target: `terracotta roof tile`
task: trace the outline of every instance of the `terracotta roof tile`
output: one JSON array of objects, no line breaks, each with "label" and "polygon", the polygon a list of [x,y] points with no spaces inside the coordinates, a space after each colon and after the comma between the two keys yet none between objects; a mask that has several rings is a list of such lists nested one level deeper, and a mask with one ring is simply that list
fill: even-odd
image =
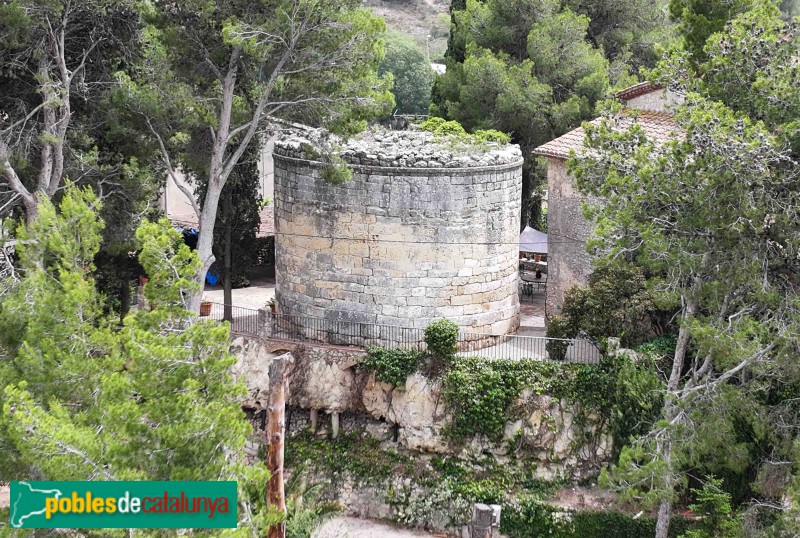
[{"label": "terracotta roof tile", "polygon": [[[660,112],[641,110],[626,110],[622,126],[626,128],[636,122],[642,127],[647,137],[655,143],[663,143],[673,138],[681,132],[681,128],[675,123],[672,114],[665,112]],[[532,154],[543,156],[565,159],[569,158],[571,150],[578,152],[584,148],[583,144],[585,135],[583,128],[579,127],[535,149]],[[599,118],[589,123],[598,124]]]},{"label": "terracotta roof tile", "polygon": [[662,86],[645,81],[634,85],[619,91],[615,95],[616,98],[626,101],[652,92],[662,90]]}]

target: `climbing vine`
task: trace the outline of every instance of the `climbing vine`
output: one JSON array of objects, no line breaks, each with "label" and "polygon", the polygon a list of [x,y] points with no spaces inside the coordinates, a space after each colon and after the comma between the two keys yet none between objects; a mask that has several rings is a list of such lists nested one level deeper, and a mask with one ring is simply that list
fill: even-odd
[{"label": "climbing vine", "polygon": [[362,370],[371,370],[375,372],[375,379],[381,382],[388,383],[399,387],[403,387],[408,376],[415,372],[423,360],[423,354],[417,351],[400,349],[389,349],[381,347],[375,347],[367,350],[367,355],[358,367]]},{"label": "climbing vine", "polygon": [[446,432],[454,440],[462,440],[481,434],[494,441],[499,441],[502,437],[505,423],[514,418],[515,411],[514,406],[524,388],[530,389],[534,394],[547,394],[556,399],[565,399],[579,404],[587,412],[605,413],[610,384],[609,369],[603,366],[564,364],[531,359],[515,360],[490,360],[474,357],[458,357],[443,376],[441,396],[454,417]]},{"label": "climbing vine", "polygon": [[[392,520],[405,525],[417,526],[429,524],[434,518],[457,526],[468,523],[472,505],[477,502],[502,505],[501,533],[510,538],[532,538],[543,536],[554,538],[649,538],[654,535],[655,519],[647,516],[634,518],[627,514],[610,510],[601,512],[565,509],[546,503],[560,488],[569,485],[564,481],[543,481],[536,478],[536,466],[524,461],[516,461],[500,464],[490,457],[466,461],[451,456],[416,457],[381,448],[380,442],[359,432],[345,433],[335,440],[319,438],[308,432],[288,436],[286,451],[286,466],[290,469],[301,469],[307,466],[315,470],[314,480],[326,484],[331,500],[350,485],[367,488],[374,494],[383,495],[383,501],[392,507]],[[684,534],[690,527],[686,519],[674,518],[670,533],[671,538]]]}]

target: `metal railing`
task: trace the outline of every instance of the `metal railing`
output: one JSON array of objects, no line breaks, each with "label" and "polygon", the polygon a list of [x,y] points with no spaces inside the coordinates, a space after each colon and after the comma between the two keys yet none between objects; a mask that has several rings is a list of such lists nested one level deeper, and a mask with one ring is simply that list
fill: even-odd
[{"label": "metal railing", "polygon": [[424,349],[424,329],[362,323],[274,313],[267,313],[263,336],[270,338],[303,342],[312,342],[333,345],[366,348],[376,346],[407,349]]},{"label": "metal railing", "polygon": [[[425,350],[424,329],[373,324],[273,313],[264,309],[258,310],[244,307],[232,306],[231,332],[238,334],[262,337],[271,339],[362,348],[377,346],[395,349]],[[532,336],[510,335],[494,335],[463,331],[459,332],[458,355],[480,357],[490,359],[507,359],[518,360],[526,358],[588,364],[597,364],[602,355],[596,345],[585,339],[560,339]],[[212,303],[208,318],[223,322],[224,314],[224,304]]]},{"label": "metal railing", "polygon": [[489,359],[507,359],[518,360],[528,358],[563,362],[587,364],[598,364],[601,358],[601,353],[599,349],[593,342],[583,339],[560,339],[534,336],[512,335],[492,335],[461,332],[459,346],[460,350],[459,355],[478,357]]},{"label": "metal railing", "polygon": [[[231,308],[231,332],[244,335],[259,336],[262,331],[260,330],[261,324],[259,310],[232,305]],[[210,310],[207,316],[203,316],[204,312],[201,305],[201,317],[205,317],[218,321],[224,321],[225,304],[212,302]]]}]

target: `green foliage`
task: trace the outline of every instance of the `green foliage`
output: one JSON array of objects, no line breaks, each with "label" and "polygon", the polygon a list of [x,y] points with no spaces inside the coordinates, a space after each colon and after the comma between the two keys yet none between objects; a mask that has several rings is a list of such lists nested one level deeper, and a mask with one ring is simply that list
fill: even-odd
[{"label": "green foliage", "polygon": [[513,505],[518,496],[540,499],[553,494],[563,482],[544,482],[535,478],[536,466],[522,460],[500,464],[489,458],[473,461],[467,461],[452,457],[416,457],[381,448],[380,442],[359,432],[345,433],[335,440],[320,439],[307,432],[287,437],[286,464],[293,472],[313,467],[316,476],[326,484],[326,494],[338,495],[345,483],[368,488],[377,495],[385,495],[384,499],[393,509],[393,520],[404,525],[415,526],[427,525],[434,518],[449,519],[454,526],[468,523],[472,505],[476,502],[502,503],[504,510]]},{"label": "green foliage", "polygon": [[709,37],[713,34],[722,31],[726,23],[740,14],[749,10],[756,4],[755,0],[670,0],[669,5],[670,16],[676,21],[679,34],[684,39],[684,47],[691,55],[694,61],[702,61],[705,57],[704,48]]},{"label": "green foliage", "polygon": [[547,338],[552,339],[546,342],[546,350],[550,359],[559,361],[564,360],[570,344],[567,340],[575,338],[578,334],[579,330],[572,321],[572,319],[565,316],[561,316],[555,315],[547,322]]},{"label": "green foliage", "polygon": [[447,121],[439,117],[432,117],[420,124],[421,129],[432,133],[438,136],[446,136],[446,135],[458,137],[465,136],[466,132],[462,125],[456,121]]},{"label": "green foliage", "polygon": [[[4,110],[2,150],[0,154],[0,168],[11,167],[31,194],[38,190],[40,196],[58,199],[58,192],[69,178],[83,185],[91,185],[104,194],[102,216],[105,222],[103,251],[108,254],[131,250],[138,215],[147,211],[157,186],[150,167],[155,161],[154,155],[138,145],[135,135],[127,138],[118,121],[119,109],[110,98],[115,86],[115,73],[121,65],[130,65],[140,58],[139,16],[132,0],[87,0],[80,2],[66,2],[62,0],[12,0],[0,4],[0,27],[4,28],[0,41],[0,57],[4,58],[4,67],[0,75],[0,110]],[[21,217],[19,203],[3,208],[4,216]],[[62,30],[67,37],[60,45],[58,38]],[[37,107],[50,111],[46,116]]]},{"label": "green foliage", "polygon": [[459,328],[457,324],[449,320],[441,319],[433,322],[427,326],[424,332],[424,340],[426,344],[428,354],[437,362],[441,364],[449,363],[452,358],[458,350],[458,340]]},{"label": "green foliage", "polygon": [[574,337],[579,332],[595,342],[600,342],[609,337],[619,337],[623,346],[631,347],[643,342],[653,335],[649,314],[656,310],[652,296],[646,289],[644,273],[640,268],[618,265],[599,265],[590,273],[588,287],[574,287],[568,290],[565,296],[562,315],[567,320],[561,323],[570,328],[566,332],[568,338]]},{"label": "green foliage", "polygon": [[[19,232],[28,242],[22,253],[23,264],[30,266],[17,290],[0,304],[5,324],[13,312],[22,346],[3,353],[1,434],[5,445],[12,447],[16,468],[8,476],[29,474],[33,468],[46,480],[237,480],[247,522],[241,529],[260,529],[277,519],[264,505],[264,485],[269,473],[262,464],[244,465],[243,444],[253,432],[240,407],[246,389],[228,373],[236,359],[229,353],[229,328],[225,325],[200,321],[182,305],[193,286],[199,260],[165,219],[159,224],[145,222],[139,230],[141,261],[151,278],[144,291],[154,309],[130,314],[119,331],[109,331],[90,275],[90,262],[97,250],[101,223],[96,219],[97,202],[89,190],[67,189],[59,213],[44,199],[41,216],[30,228]],[[47,356],[49,371],[26,372]]]},{"label": "green foliage", "polygon": [[312,483],[306,468],[301,467],[293,469],[285,485],[285,493],[287,509],[286,526],[286,538],[310,538],[313,532],[321,526],[325,521],[341,510],[338,505],[323,501],[323,496],[327,484],[323,482]]},{"label": "green foliage", "polygon": [[612,376],[614,380],[609,398],[610,410],[609,430],[614,440],[614,455],[618,457],[623,447],[648,432],[659,417],[662,409],[664,384],[650,361],[638,362],[627,356],[616,357],[614,362]]},{"label": "green foliage", "polygon": [[145,220],[136,231],[140,249],[139,260],[150,280],[144,287],[144,295],[151,304],[178,312],[185,308],[189,296],[201,286],[194,278],[200,268],[200,260],[183,241],[180,233],[173,229],[166,218],[162,218],[157,224]]},{"label": "green foliage", "polygon": [[29,227],[21,227],[17,234],[22,243],[17,248],[20,268],[25,276],[16,289],[0,303],[0,353],[4,359],[0,364],[0,387],[23,381],[27,382],[30,390],[40,395],[44,404],[51,400],[70,401],[79,408],[90,403],[101,372],[93,361],[86,361],[87,357],[108,354],[113,345],[113,336],[105,327],[101,303],[90,274],[93,259],[100,245],[103,225],[95,216],[101,205],[91,190],[72,187],[65,192],[59,212],[49,200],[41,200],[39,218]]},{"label": "green foliage", "polygon": [[339,488],[346,479],[352,480],[355,485],[380,486],[394,474],[402,474],[404,469],[413,468],[413,462],[409,456],[399,454],[392,450],[381,450],[379,441],[371,436],[354,433],[342,433],[335,439],[326,439],[317,437],[310,432],[304,432],[286,437],[285,465],[289,468],[324,470],[332,488]]},{"label": "green foliage", "polygon": [[515,360],[498,359],[490,360],[474,357],[457,357],[442,377],[442,398],[454,417],[446,432],[454,440],[464,440],[476,435],[482,435],[497,442],[503,435],[505,423],[513,418],[517,401],[523,388],[531,389],[534,394],[545,394],[583,404],[587,413],[590,409],[600,413],[607,412],[611,385],[606,370],[595,366],[567,364],[563,365],[551,362],[531,359]]},{"label": "green foliage", "polygon": [[509,135],[493,129],[484,130],[480,129],[476,130],[471,134],[467,133],[460,123],[452,120],[447,121],[439,117],[432,117],[421,123],[419,127],[423,130],[428,131],[439,137],[447,137],[450,141],[468,145],[475,145],[484,146],[488,143],[492,143],[509,144],[511,139]]},{"label": "green foliage", "polygon": [[352,179],[353,174],[347,163],[339,155],[331,155],[326,159],[324,159],[324,165],[320,176],[327,182],[335,185],[339,185]]},{"label": "green foliage", "polygon": [[669,37],[664,2],[645,0],[572,0],[561,2],[553,0],[470,0],[453,2],[451,7],[452,25],[447,54],[447,72],[436,80],[432,93],[432,114],[460,122],[467,130],[494,129],[511,134],[512,142],[519,144],[525,157],[521,214],[523,223],[534,225],[540,221],[541,187],[545,182],[545,174],[532,155],[533,149],[574,128],[594,115],[596,103],[607,96],[610,87],[623,87],[636,82],[635,72],[641,67],[655,63],[654,44],[667,42]]},{"label": "green foliage", "polygon": [[495,142],[503,144],[508,144],[511,140],[510,136],[505,133],[493,129],[483,130],[478,129],[473,133],[473,137],[480,143]]},{"label": "green foliage", "polygon": [[[758,474],[771,472],[762,462],[776,457],[793,458],[794,435],[773,426],[773,416],[797,422],[797,412],[771,398],[786,384],[798,383],[797,370],[792,366],[797,348],[797,289],[785,276],[796,273],[800,236],[800,196],[797,188],[798,152],[796,120],[800,94],[796,70],[783,68],[798,49],[798,26],[784,22],[773,3],[765,2],[732,20],[722,31],[705,41],[704,54],[698,57],[691,44],[670,52],[651,78],[686,96],[675,117],[684,135],[666,143],[649,141],[632,115],[609,108],[603,120],[586,128],[591,157],[571,159],[569,166],[581,191],[605,199],[605,205],[588,209],[596,224],[594,246],[609,260],[622,260],[642,270],[656,307],[672,313],[680,335],[665,371],[670,373],[660,420],[621,451],[618,466],[603,477],[603,482],[621,490],[623,496],[668,507],[687,486],[686,471],[724,475],[727,494],[752,499],[741,490]],[[686,2],[692,12],[720,8],[702,23],[725,18],[742,3]],[[757,486],[769,488],[769,480],[759,477]],[[773,483],[771,498],[781,495]]]},{"label": "green foliage", "polygon": [[404,388],[407,377],[416,371],[422,362],[424,355],[418,351],[399,349],[390,349],[378,347],[367,349],[367,355],[360,364],[360,368],[375,371],[375,380],[394,385],[400,388]]},{"label": "green foliage", "polygon": [[711,476],[707,480],[701,489],[692,488],[692,492],[696,495],[696,501],[688,507],[696,514],[701,517],[701,521],[697,528],[684,533],[680,538],[733,538],[738,536],[741,529],[741,522],[733,514],[730,494],[721,489],[722,481]]},{"label": "green foliage", "polygon": [[[655,533],[655,519],[647,516],[634,519],[629,515],[614,511],[577,511],[560,508],[546,504],[535,499],[524,499],[517,504],[503,507],[500,531],[511,538],[532,538],[543,536],[558,538],[651,538]],[[668,536],[674,538],[690,526],[685,520],[676,519]]]},{"label": "green foliage", "polygon": [[795,158],[800,155],[800,75],[793,61],[800,46],[800,22],[785,22],[780,16],[778,9],[768,2],[762,2],[757,9],[748,12],[732,21],[724,33],[718,34],[709,39],[706,50],[708,61],[701,66],[703,76],[701,80],[690,80],[690,87],[724,103],[733,110],[765,123],[779,140],[784,141],[791,147]]},{"label": "green foliage", "polygon": [[476,359],[458,359],[448,370],[443,378],[442,393],[443,400],[453,414],[453,420],[448,429],[448,435],[453,439],[462,440],[481,433],[494,440],[499,440],[502,436],[507,418],[507,411],[519,395],[524,383],[518,363],[510,361],[488,361]]},{"label": "green foliage", "polygon": [[572,288],[565,299],[564,315],[571,317],[589,337],[596,341],[608,336],[620,336],[622,345],[631,346],[641,341],[651,334],[651,330],[648,314],[656,308],[645,286],[645,279],[641,270],[635,268],[606,266],[596,268],[590,276],[588,288]]},{"label": "green foliage", "polygon": [[653,339],[640,345],[636,350],[653,358],[670,358],[674,356],[677,339],[676,335],[665,335]]},{"label": "green foliage", "polygon": [[380,64],[379,75],[391,72],[393,80],[392,92],[395,98],[396,111],[401,114],[427,114],[430,102],[430,94],[435,75],[425,54],[410,38],[397,34],[388,34],[386,42],[386,54]]}]

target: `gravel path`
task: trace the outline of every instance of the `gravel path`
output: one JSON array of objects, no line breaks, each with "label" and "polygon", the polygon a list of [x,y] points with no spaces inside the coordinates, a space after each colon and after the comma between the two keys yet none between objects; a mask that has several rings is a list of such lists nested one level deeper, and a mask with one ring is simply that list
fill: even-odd
[{"label": "gravel path", "polygon": [[312,538],[426,538],[434,536],[445,536],[399,528],[369,520],[343,516],[339,516],[328,521],[319,529],[312,534]]}]

